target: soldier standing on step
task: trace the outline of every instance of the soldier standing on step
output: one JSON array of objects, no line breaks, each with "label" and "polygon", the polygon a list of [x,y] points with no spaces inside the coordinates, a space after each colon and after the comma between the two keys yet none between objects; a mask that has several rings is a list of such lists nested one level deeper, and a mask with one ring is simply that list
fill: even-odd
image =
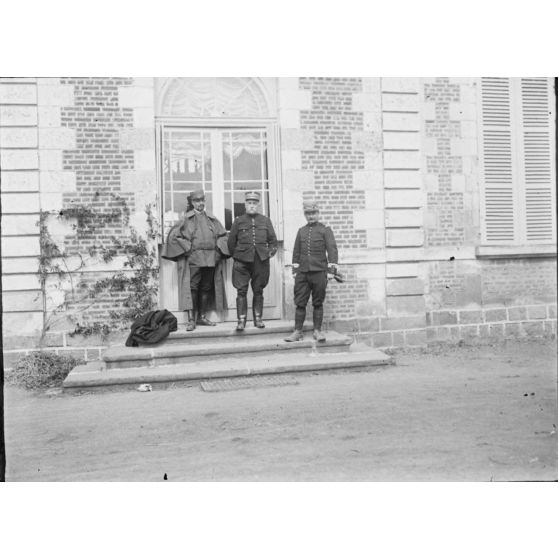
[{"label": "soldier standing on step", "polygon": [[193,208],[185,213],[183,221],[170,230],[162,256],[177,262],[178,270],[179,300],[180,308],[188,313],[187,331],[195,330],[196,325],[215,326],[216,324],[207,318],[206,313],[209,309],[210,301],[214,300],[215,311],[222,312],[226,307],[224,264],[218,247],[225,241],[226,231],[218,219],[205,211],[205,195],[203,190],[195,190],[190,195],[190,201]]},{"label": "soldier standing on step", "polygon": [[264,328],[263,317],[263,306],[264,302],[263,291],[268,284],[270,273],[270,258],[274,256],[277,251],[277,238],[271,220],[258,212],[260,201],[260,194],[256,192],[246,192],[245,197],[245,204],[246,212],[234,220],[228,239],[228,249],[234,260],[232,272],[232,283],[237,292],[237,331],[244,331],[247,318],[247,291],[250,282],[253,293],[253,302],[252,300],[254,326],[258,328]]},{"label": "soldier standing on step", "polygon": [[298,230],[293,251],[292,270],[295,277],[294,292],[294,301],[296,306],[294,332],[284,341],[293,342],[303,339],[303,326],[306,314],[306,307],[311,294],[312,295],[313,315],[313,338],[319,342],[325,342],[326,338],[321,330],[323,319],[323,305],[325,298],[328,279],[328,272],[333,275],[337,274],[338,254],[336,242],[331,228],[319,222],[319,208],[316,202],[312,201],[303,203],[304,215],[308,224]]}]

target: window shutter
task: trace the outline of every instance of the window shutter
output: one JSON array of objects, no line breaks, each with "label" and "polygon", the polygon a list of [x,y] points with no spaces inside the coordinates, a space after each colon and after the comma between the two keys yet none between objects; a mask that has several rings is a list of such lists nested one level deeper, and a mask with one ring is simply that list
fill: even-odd
[{"label": "window shutter", "polygon": [[481,109],[479,118],[481,131],[481,173],[483,186],[482,203],[483,243],[497,245],[543,244],[555,241],[555,187],[556,183],[555,158],[555,138],[553,81],[547,78],[498,78],[481,78]]},{"label": "window shutter", "polygon": [[553,194],[555,182],[555,176],[553,160],[554,154],[551,121],[551,116],[554,112],[551,102],[552,96],[552,91],[546,78],[521,78],[521,89],[522,151],[524,165],[524,175],[525,233],[527,242],[548,242],[554,239],[554,211]]},{"label": "window shutter", "polygon": [[482,78],[481,85],[482,108],[481,113],[482,145],[482,165],[484,189],[483,205],[484,209],[484,241],[491,244],[500,243],[504,244],[513,243],[516,239],[515,222],[514,217],[515,213],[514,190],[513,180],[514,174],[512,120],[512,105],[511,84],[509,78]]}]

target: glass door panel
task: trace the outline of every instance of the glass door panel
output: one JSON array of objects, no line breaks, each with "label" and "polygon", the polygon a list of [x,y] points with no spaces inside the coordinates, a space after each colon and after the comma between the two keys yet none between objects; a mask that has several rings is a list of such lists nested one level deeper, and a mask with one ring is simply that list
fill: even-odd
[{"label": "glass door panel", "polygon": [[188,208],[187,197],[192,190],[203,189],[206,193],[206,200],[208,211],[212,212],[213,198],[211,144],[211,136],[209,132],[203,131],[185,131],[179,128],[165,128],[163,134],[162,157],[163,175],[163,212],[164,234],[177,222]]},{"label": "glass door panel", "polygon": [[[188,207],[187,197],[192,190],[203,189],[205,193],[207,211],[215,215],[229,231],[235,218],[245,213],[245,191],[256,191],[260,193],[261,201],[260,211],[267,216],[276,215],[276,208],[271,208],[270,183],[268,172],[268,141],[266,128],[189,128],[168,126],[162,128],[161,145],[162,208],[165,237],[172,225],[179,221]],[[280,267],[275,256],[272,260],[272,271],[270,283],[265,292],[265,314],[270,318],[280,318]],[[227,320],[235,320],[235,303],[236,293],[231,282],[232,260],[227,260],[226,265],[226,285],[229,310],[223,318]],[[166,307],[170,309],[176,305],[175,296],[171,291],[177,288],[176,281],[166,280],[167,286],[162,289],[162,302],[167,301]],[[163,259],[161,273],[172,273]]]}]

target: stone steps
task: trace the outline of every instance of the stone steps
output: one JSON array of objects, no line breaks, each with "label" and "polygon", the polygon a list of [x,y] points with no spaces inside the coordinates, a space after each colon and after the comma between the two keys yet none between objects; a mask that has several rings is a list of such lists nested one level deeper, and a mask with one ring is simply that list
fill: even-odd
[{"label": "stone steps", "polygon": [[242,333],[236,332],[232,323],[219,324],[213,327],[200,326],[191,333],[182,328],[157,345],[135,347],[113,346],[106,350],[101,361],[75,367],[63,383],[64,389],[80,389],[116,385],[151,383],[163,383],[243,376],[336,370],[367,370],[372,367],[390,363],[392,359],[380,351],[364,346],[355,346],[351,337],[332,331],[326,332],[326,342],[318,343],[313,340],[310,324],[305,327],[305,336],[303,340],[289,343],[284,341],[284,337],[292,332],[292,322],[275,320],[266,322],[266,328],[260,329],[250,326]]},{"label": "stone steps", "polygon": [[302,353],[272,351],[261,354],[251,354],[249,358],[233,357],[226,359],[212,359],[202,360],[195,363],[184,363],[162,366],[146,366],[106,369],[98,362],[76,367],[65,380],[64,385],[65,390],[104,387],[115,385],[136,385],[146,383],[150,384],[195,381],[206,379],[272,374],[344,371],[370,371],[380,366],[392,363],[392,358],[381,351],[364,346],[352,346],[350,350],[334,353],[317,352],[311,348]]},{"label": "stone steps", "polygon": [[[236,332],[236,323],[231,322],[219,323],[215,326],[199,326],[193,331],[189,332],[185,330],[185,324],[179,324],[179,330],[175,332],[171,332],[164,342],[167,344],[173,344],[187,342],[191,344],[198,343],[206,343],[208,339],[213,340],[218,337],[220,343],[237,342],[238,340],[254,336],[267,336],[277,334],[284,336],[290,334],[293,330],[293,323],[281,320],[265,321],[266,327],[261,329],[254,327],[251,321],[248,321],[246,328],[243,332]],[[312,326],[308,324],[304,326],[304,331],[312,331]]]},{"label": "stone steps", "polygon": [[220,338],[206,339],[204,343],[192,343],[186,342],[169,344],[164,342],[153,347],[112,347],[106,350],[103,356],[107,369],[136,367],[141,366],[157,366],[184,363],[195,363],[208,359],[216,360],[221,359],[226,359],[239,355],[249,358],[253,353],[272,352],[306,352],[315,345],[320,353],[348,350],[352,342],[350,337],[334,332],[328,332],[326,341],[318,344],[313,339],[311,334],[307,334],[303,340],[292,343],[284,342],[284,334],[275,333],[264,335],[241,335],[233,342],[221,342]]}]

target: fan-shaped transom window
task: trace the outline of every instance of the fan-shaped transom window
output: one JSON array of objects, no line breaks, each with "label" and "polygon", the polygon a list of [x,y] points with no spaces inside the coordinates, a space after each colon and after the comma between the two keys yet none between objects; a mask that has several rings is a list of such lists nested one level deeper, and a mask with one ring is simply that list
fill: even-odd
[{"label": "fan-shaped transom window", "polygon": [[208,118],[229,117],[258,118],[271,116],[270,108],[262,84],[255,78],[242,78],[238,77],[224,78],[173,78],[166,82],[162,92],[162,101],[160,105],[160,115],[171,117],[199,117]]}]

